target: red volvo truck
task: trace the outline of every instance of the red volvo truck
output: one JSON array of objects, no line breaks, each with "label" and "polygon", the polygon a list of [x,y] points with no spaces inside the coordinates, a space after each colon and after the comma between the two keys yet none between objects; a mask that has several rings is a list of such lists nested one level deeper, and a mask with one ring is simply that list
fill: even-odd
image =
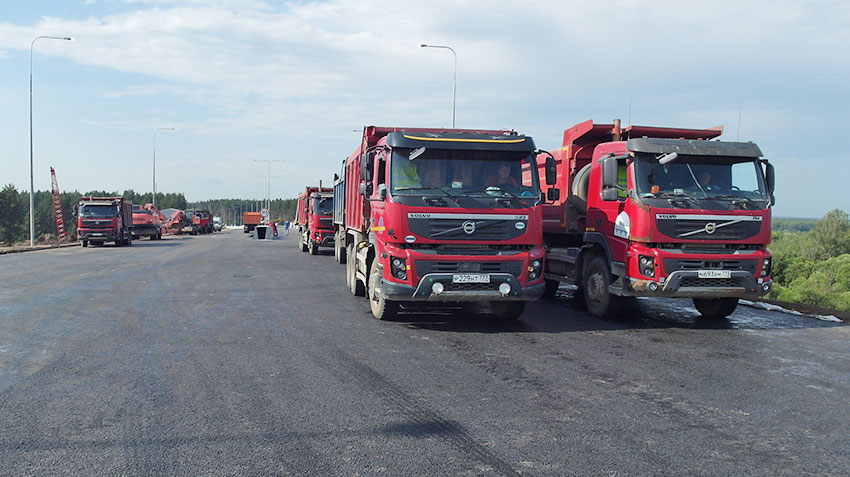
[{"label": "red volvo truck", "polygon": [[117,246],[132,244],[132,237],[131,228],[133,224],[132,211],[132,203],[120,197],[82,197],[75,209],[77,220],[77,236],[83,247],[87,247],[90,241],[93,245],[101,245],[108,241],[114,241]]},{"label": "red volvo truck", "polygon": [[294,228],[300,238],[297,245],[302,252],[308,252],[312,255],[317,255],[319,246],[333,247],[335,231],[332,218],[334,205],[333,188],[311,187],[306,187],[305,192],[299,194],[297,198],[296,213]]},{"label": "red volvo truck", "polygon": [[143,236],[147,236],[152,240],[160,240],[162,237],[162,228],[164,221],[164,215],[160,213],[159,209],[150,203],[143,206],[133,204],[133,223],[131,231],[134,238],[139,238]]},{"label": "red volvo truck", "polygon": [[543,230],[547,250],[545,275],[547,296],[553,296],[560,282],[578,285],[589,312],[600,317],[616,315],[625,296],[692,298],[696,309],[705,317],[724,318],[735,310],[739,297],[757,297],[771,290],[771,254],[767,247],[771,236],[771,207],[774,202],[774,170],[755,143],[712,140],[720,135],[723,129],[688,129],[632,126],[622,130],[618,120],[611,124],[596,124],[589,120],[564,131],[562,148],[551,156],[538,156],[538,167],[553,176],[549,198],[554,202],[543,206]]},{"label": "red volvo truck", "polygon": [[336,258],[346,264],[347,284],[354,295],[368,297],[373,315],[379,319],[390,319],[406,304],[417,302],[488,302],[497,318],[517,319],[525,309],[525,302],[538,299],[544,292],[541,205],[542,199],[535,162],[537,152],[531,138],[507,131],[376,127],[366,126],[358,148],[343,162],[342,173],[335,178]]},{"label": "red volvo truck", "polygon": [[206,210],[194,210],[192,217],[192,223],[195,230],[193,233],[198,233],[202,234],[213,233],[212,214]]}]

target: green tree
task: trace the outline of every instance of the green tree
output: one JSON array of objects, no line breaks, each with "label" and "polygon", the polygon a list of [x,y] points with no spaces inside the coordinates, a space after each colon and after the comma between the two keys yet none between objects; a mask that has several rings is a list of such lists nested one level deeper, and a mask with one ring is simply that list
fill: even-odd
[{"label": "green tree", "polygon": [[817,260],[826,260],[846,253],[850,253],[850,221],[846,212],[838,209],[834,209],[826,214],[815,226],[811,233],[812,247],[807,250],[806,254],[809,258]]},{"label": "green tree", "polygon": [[14,185],[8,184],[0,192],[0,238],[5,244],[10,245],[24,238],[24,216],[26,215],[21,197]]}]

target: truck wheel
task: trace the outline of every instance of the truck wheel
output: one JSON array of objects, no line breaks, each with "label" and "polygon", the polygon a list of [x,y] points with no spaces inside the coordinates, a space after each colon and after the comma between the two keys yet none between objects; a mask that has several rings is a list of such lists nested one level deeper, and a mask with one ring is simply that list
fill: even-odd
[{"label": "truck wheel", "polygon": [[522,315],[525,309],[526,303],[521,301],[496,301],[490,302],[490,306],[495,318],[502,320],[516,320]]},{"label": "truck wheel", "polygon": [[350,244],[347,248],[347,254],[351,259],[346,262],[346,272],[348,285],[350,290],[354,296],[365,296],[365,288],[362,283],[356,278],[355,267],[356,259],[354,249],[354,244]]},{"label": "truck wheel", "polygon": [[300,251],[303,252],[307,252],[307,246],[304,240],[304,236],[303,234],[299,234],[299,239],[298,246]]},{"label": "truck wheel", "polygon": [[82,240],[81,244],[83,248],[84,247],[88,247],[88,240]]},{"label": "truck wheel", "polygon": [[317,255],[318,251],[318,246],[310,242],[308,246],[308,250],[310,255]]},{"label": "truck wheel", "polygon": [[126,240],[126,244],[127,246],[131,246],[132,245],[132,241],[133,239],[131,234],[128,234]]},{"label": "truck wheel", "polygon": [[560,281],[545,279],[545,286],[544,290],[543,297],[549,299],[554,298],[560,285]]},{"label": "truck wheel", "polygon": [[386,321],[394,319],[398,313],[399,307],[399,303],[383,298],[381,291],[381,274],[378,270],[378,258],[375,257],[370,266],[368,294],[370,303],[371,313],[379,320]]},{"label": "truck wheel", "polygon": [[341,243],[339,246],[335,247],[336,252],[337,251],[338,255],[337,259],[339,264],[346,264],[347,259],[347,255],[345,247]]},{"label": "truck wheel", "polygon": [[606,260],[600,257],[593,258],[584,274],[584,293],[585,303],[589,312],[593,315],[602,318],[609,318],[619,313],[622,305],[622,300],[617,296],[612,295],[609,291],[609,285],[613,282],[611,273],[607,264]]},{"label": "truck wheel", "polygon": [[693,298],[693,303],[702,316],[712,319],[718,319],[725,318],[734,312],[738,304],[738,298],[719,298],[709,299]]}]

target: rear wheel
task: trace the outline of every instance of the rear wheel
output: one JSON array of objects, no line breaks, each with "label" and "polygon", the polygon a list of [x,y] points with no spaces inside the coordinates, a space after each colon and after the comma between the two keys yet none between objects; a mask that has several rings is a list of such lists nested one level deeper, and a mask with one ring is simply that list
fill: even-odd
[{"label": "rear wheel", "polygon": [[617,296],[611,294],[608,287],[614,281],[607,263],[602,257],[595,257],[591,261],[584,275],[584,293],[585,303],[589,312],[595,316],[603,318],[608,318],[618,314],[622,306],[622,300]]},{"label": "rear wheel", "polygon": [[495,301],[489,303],[495,317],[500,320],[516,320],[522,315],[525,309],[526,302],[522,301]]},{"label": "rear wheel", "polygon": [[384,298],[382,294],[381,281],[382,277],[378,267],[378,257],[373,259],[370,267],[368,295],[372,314],[379,320],[390,320],[395,318],[399,310],[399,303]]},{"label": "rear wheel", "polygon": [[708,299],[694,298],[693,302],[697,310],[706,318],[716,319],[725,318],[734,312],[738,304],[738,298],[720,298]]}]

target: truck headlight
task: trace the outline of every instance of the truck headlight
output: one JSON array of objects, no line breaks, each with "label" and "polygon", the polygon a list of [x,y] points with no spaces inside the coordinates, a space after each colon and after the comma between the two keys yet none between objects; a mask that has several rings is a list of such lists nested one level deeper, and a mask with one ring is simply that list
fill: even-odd
[{"label": "truck headlight", "polygon": [[407,274],[406,272],[407,268],[405,259],[397,257],[391,257],[390,262],[391,272],[392,276],[401,280],[407,280]]},{"label": "truck headlight", "polygon": [[648,277],[654,277],[655,273],[655,265],[654,258],[650,256],[645,256],[641,255],[639,258],[639,269],[641,274]]},{"label": "truck headlight", "polygon": [[542,262],[538,259],[534,259],[528,267],[528,271],[529,273],[528,277],[531,282],[541,276],[542,268]]},{"label": "truck headlight", "polygon": [[768,277],[770,275],[772,262],[770,257],[763,259],[761,274],[761,277],[764,278]]}]

